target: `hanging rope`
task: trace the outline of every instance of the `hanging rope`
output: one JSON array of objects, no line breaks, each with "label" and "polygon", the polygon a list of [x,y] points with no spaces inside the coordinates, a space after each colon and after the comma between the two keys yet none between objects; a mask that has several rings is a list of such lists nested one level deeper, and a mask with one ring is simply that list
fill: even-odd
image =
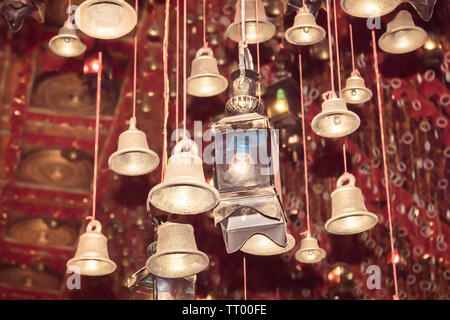
[{"label": "hanging rope", "polygon": [[353,71],[356,70],[355,65],[354,51],[353,36],[352,26],[350,23],[349,25],[350,43],[351,51],[352,65],[352,69]]},{"label": "hanging rope", "polygon": [[347,170],[347,165],[346,150],[346,145],[344,142],[343,147],[343,151],[344,167],[344,173],[345,173],[349,172]]},{"label": "hanging rope", "polygon": [[335,92],[334,81],[334,72],[332,48],[331,33],[331,27],[330,8],[330,0],[328,0],[326,1],[327,7],[327,16],[328,36],[329,54],[330,64],[331,84],[331,91]]},{"label": "hanging rope", "polygon": [[244,253],[243,256],[243,274],[244,290],[244,300],[247,300],[247,280],[246,275],[247,277],[246,266],[246,258]]},{"label": "hanging rope", "polygon": [[[256,35],[257,33],[256,41],[257,61],[257,71],[260,75],[260,53],[259,36],[259,19],[258,4],[258,0],[255,0],[256,21]],[[261,100],[261,81],[259,81],[258,84],[258,96],[260,102]]]},{"label": "hanging rope", "polygon": [[245,4],[245,0],[241,0],[241,24],[242,36],[242,40],[243,40],[245,45],[247,45],[247,41],[245,25],[245,9],[246,11]]},{"label": "hanging rope", "polygon": [[375,33],[372,29],[372,43],[374,59],[374,66],[376,78],[377,88],[377,93],[379,120],[382,149],[384,171],[384,175],[387,206],[388,214],[389,230],[390,240],[391,254],[391,258],[393,269],[394,285],[395,291],[394,300],[398,300],[398,285],[396,268],[395,257],[395,249],[393,232],[391,207],[390,200],[391,202],[388,172],[386,150],[386,145],[384,133],[384,123],[382,106],[381,95],[381,82],[378,64],[377,47]]},{"label": "hanging rope", "polygon": [[164,73],[163,77],[164,87],[163,91],[164,99],[164,113],[163,136],[163,149],[161,175],[161,180],[164,180],[167,164],[167,127],[169,108],[169,93],[168,58],[168,50],[169,28],[169,24],[170,0],[166,0],[165,13],[165,25],[163,45],[163,65]]},{"label": "hanging rope", "polygon": [[68,25],[70,21],[71,13],[71,0],[69,0],[68,5],[68,15],[66,23]]},{"label": "hanging rope", "polygon": [[[284,33],[285,35],[284,24],[284,9],[283,0],[280,0],[279,3],[280,12],[281,18],[281,31],[284,36]],[[285,44],[285,39],[283,35],[282,37],[281,38],[281,42],[280,47],[283,48],[284,48]]]},{"label": "hanging rope", "polygon": [[[134,38],[134,59],[133,78],[133,117],[135,120],[136,116],[136,106],[137,78],[137,44],[138,30],[136,27],[136,30]],[[138,13],[138,0],[136,0],[135,3],[135,9],[137,15]]]},{"label": "hanging rope", "polygon": [[179,62],[180,56],[179,58],[180,44],[180,9],[179,0],[177,0],[176,3],[176,92],[175,113],[175,120],[176,126],[175,124],[176,132],[176,141],[178,141],[179,135],[178,129],[179,123]]},{"label": "hanging rope", "polygon": [[187,80],[186,82],[187,76],[187,29],[187,0],[184,0],[183,25],[183,125],[184,133],[183,137],[186,137],[187,119]]},{"label": "hanging rope", "polygon": [[339,49],[338,30],[337,20],[336,7],[336,2],[337,1],[333,0],[334,21],[335,29],[335,40],[336,50],[337,70],[338,83],[339,93],[339,97],[341,97],[341,87],[340,68],[340,60]]},{"label": "hanging rope", "polygon": [[206,48],[208,47],[208,42],[206,40],[206,0],[203,0],[203,47]]}]

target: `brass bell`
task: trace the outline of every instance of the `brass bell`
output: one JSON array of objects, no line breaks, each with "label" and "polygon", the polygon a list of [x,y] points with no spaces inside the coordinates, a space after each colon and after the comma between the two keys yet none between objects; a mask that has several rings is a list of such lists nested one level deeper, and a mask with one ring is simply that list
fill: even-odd
[{"label": "brass bell", "polygon": [[415,26],[411,14],[405,10],[401,10],[392,21],[387,24],[387,30],[380,38],[378,42],[379,46],[383,51],[394,54],[401,54],[411,52],[423,46],[427,38],[427,33],[422,28]]},{"label": "brass bell", "polygon": [[78,7],[75,13],[75,22],[82,32],[93,38],[102,39],[116,39],[124,36],[131,32],[137,23],[137,15],[133,7],[123,0],[86,0]]},{"label": "brass bell", "polygon": [[209,259],[206,254],[198,250],[194,235],[194,229],[192,225],[167,222],[159,226],[157,231],[158,237],[156,248],[156,254],[152,255],[147,261],[146,266],[151,273],[159,277],[168,278],[182,278],[191,276],[201,272],[207,268],[209,264]]},{"label": "brass bell", "polygon": [[76,30],[69,27],[65,25],[59,31],[58,35],[54,36],[49,42],[49,46],[53,53],[59,56],[64,57],[75,57],[80,55],[84,53],[86,49],[86,46],[77,35]]},{"label": "brass bell", "polygon": [[346,85],[342,92],[342,96],[346,103],[353,104],[360,104],[368,101],[372,98],[372,94],[371,90],[366,87],[364,80],[357,72],[353,71],[350,76],[346,81]]},{"label": "brass bell", "polygon": [[240,251],[250,254],[255,255],[262,256],[266,256],[277,255],[285,253],[291,250],[295,245],[295,238],[289,233],[286,235],[287,239],[287,245],[283,247],[277,244],[268,237],[261,234],[256,234],[250,237],[241,248]]},{"label": "brass bell", "polygon": [[352,16],[357,17],[363,18],[378,17],[385,15],[393,11],[399,4],[400,0],[341,0],[341,7],[343,11]]},{"label": "brass bell", "polygon": [[301,246],[299,250],[295,254],[295,259],[303,263],[318,263],[326,257],[326,252],[319,247],[317,239],[308,235],[307,237],[301,240]]},{"label": "brass bell", "polygon": [[102,227],[100,222],[96,220],[92,220],[87,226],[85,233],[80,236],[77,250],[74,258],[70,259],[67,263],[67,268],[71,271],[78,274],[89,276],[100,276],[107,275],[115,271],[116,265],[109,257],[107,245],[107,239],[101,232]]},{"label": "brass bell", "polygon": [[120,175],[133,176],[143,175],[151,172],[157,168],[160,161],[158,155],[153,151],[149,149],[145,133],[136,128],[136,118],[130,118],[130,128],[120,134],[118,144],[118,150],[109,157],[108,164],[111,170]]},{"label": "brass bell", "polygon": [[[346,235],[360,233],[368,230],[372,228],[377,224],[378,220],[376,215],[367,211],[363,200],[363,196],[361,190],[355,186],[355,177],[349,173],[345,173],[337,180],[337,188],[331,193],[332,205],[332,217],[325,223],[325,228],[329,233],[341,235]],[[344,183],[348,180],[348,184]]]},{"label": "brass bell", "polygon": [[[150,190],[147,201],[147,208],[150,209],[149,205],[150,203],[158,209],[169,213],[186,215],[189,214],[196,214],[208,211],[216,207],[219,202],[219,193],[215,188],[206,182],[204,175],[201,158],[198,155],[198,148],[195,142],[189,139],[183,139],[174,147],[174,153],[169,159],[165,177],[163,182],[157,185]],[[182,151],[188,147],[191,151]]]},{"label": "brass bell", "polygon": [[202,48],[197,51],[195,59],[192,62],[191,76],[187,80],[187,92],[191,95],[199,97],[209,97],[217,95],[225,91],[228,86],[228,82],[226,78],[220,75],[216,59],[214,58],[212,48]]},{"label": "brass bell", "polygon": [[338,138],[350,134],[360,127],[360,119],[357,114],[347,109],[346,104],[344,100],[336,97],[335,93],[333,93],[333,97],[324,101],[322,104],[322,111],[313,118],[311,125],[313,131],[318,135],[329,138]]},{"label": "brass bell", "polygon": [[[264,7],[262,0],[245,0],[245,33],[248,43],[252,44],[264,42],[272,38],[276,32],[276,26],[267,19]],[[240,0],[236,4],[236,13],[234,22],[227,27],[225,34],[225,36],[236,42],[240,41],[242,37],[240,30],[241,28],[241,9]],[[258,33],[257,30],[257,20],[258,22]]]},{"label": "brass bell", "polygon": [[325,30],[320,26],[316,24],[315,17],[307,10],[301,9],[295,18],[293,26],[286,30],[285,35],[285,39],[290,43],[296,45],[309,45],[317,43],[321,41],[325,38],[326,34]]}]

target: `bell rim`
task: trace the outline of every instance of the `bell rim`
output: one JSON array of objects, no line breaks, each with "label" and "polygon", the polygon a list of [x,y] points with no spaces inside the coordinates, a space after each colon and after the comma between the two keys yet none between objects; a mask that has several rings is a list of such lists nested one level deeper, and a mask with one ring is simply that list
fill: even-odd
[{"label": "bell rim", "polygon": [[108,273],[101,272],[101,273],[97,272],[93,273],[86,273],[80,272],[83,270],[79,270],[81,275],[90,276],[95,276],[108,275],[114,272],[117,268],[117,266],[115,262],[110,259],[102,258],[92,258],[90,259],[78,257],[75,257],[71,259],[66,263],[67,270],[68,269],[73,272],[75,272],[75,270],[71,269],[71,265],[73,264],[81,261],[92,260],[103,262],[110,266],[111,267],[108,271]]},{"label": "bell rim", "polygon": [[[325,228],[328,233],[338,235],[348,235],[361,233],[369,230],[376,226],[378,222],[378,217],[374,214],[368,211],[356,211],[358,212],[346,213],[338,215],[337,215],[328,219],[325,225]],[[338,221],[339,220],[351,217],[355,217],[358,216],[362,216],[369,217],[373,219],[373,223],[369,228],[361,229],[360,231],[354,232],[356,231],[348,232],[340,232],[330,231],[330,224],[332,224]]]},{"label": "bell rim", "polygon": [[[423,28],[413,25],[414,26],[409,26],[405,27],[401,26],[394,28],[393,29],[382,34],[378,41],[378,44],[381,50],[388,53],[393,54],[402,54],[412,52],[420,48],[425,42],[427,38],[427,33]],[[385,43],[386,37],[390,36],[393,33],[399,31],[416,31],[421,35],[423,39],[424,40],[420,42],[420,45],[413,47],[415,48],[407,51],[391,50],[390,50],[389,46],[386,46]]]},{"label": "bell rim", "polygon": [[[280,246],[275,242],[267,236],[260,233],[256,233],[256,234],[251,235],[244,243],[239,250],[245,253],[258,256],[271,256],[283,254],[288,252],[292,250],[295,246],[296,242],[294,237],[289,233],[287,233],[286,237],[287,239],[286,246]],[[261,235],[265,236],[277,246],[280,247],[279,251],[275,251],[274,253],[265,254],[261,253],[254,253],[244,250],[243,250],[247,241],[252,237],[257,234],[261,234]]]},{"label": "bell rim", "polygon": [[[257,37],[257,39],[253,40],[248,40],[247,43],[252,44],[261,43],[267,41],[276,35],[276,27],[273,23],[268,20],[266,21],[259,21],[258,24],[258,28],[260,28],[262,24],[264,27],[268,27],[269,30],[270,28],[270,36],[268,35],[259,39],[261,37]],[[239,34],[239,28],[240,22],[232,22],[227,28],[225,32],[225,36],[235,42],[239,42],[240,41]],[[244,21],[247,23],[254,23],[257,21],[253,19],[249,20]],[[238,37],[235,37],[234,34],[238,35]],[[230,36],[230,34],[233,34],[233,36]],[[261,32],[261,29],[258,30]]]},{"label": "bell rim", "polygon": [[[210,261],[208,255],[205,253],[199,250],[192,250],[186,249],[178,250],[174,249],[172,250],[168,250],[163,252],[157,253],[149,257],[146,263],[146,267],[152,274],[160,277],[172,279],[175,278],[182,278],[192,276],[197,274],[207,269]],[[170,254],[174,254],[172,253],[185,254],[193,254],[201,257],[204,258],[205,263],[197,272],[193,273],[192,272],[180,275],[174,276],[168,276],[160,273],[156,273],[150,267],[150,263],[156,259],[163,256]]]},{"label": "bell rim", "polygon": [[[348,7],[343,4],[344,2],[345,4],[345,0],[341,0],[340,3],[340,5],[343,11],[347,14],[354,17],[361,18],[370,18],[373,16],[371,15],[358,15],[351,11],[353,10],[348,10]],[[380,17],[390,13],[396,9],[400,1],[401,0],[396,0],[396,2],[395,6],[391,9],[380,12],[379,17],[380,15]]]},{"label": "bell rim", "polygon": [[357,125],[350,131],[342,135],[334,136],[321,134],[317,129],[318,121],[322,118],[331,114],[337,113],[334,111],[321,112],[314,117],[311,123],[311,127],[315,134],[316,134],[322,137],[329,138],[338,138],[346,136],[356,131],[360,126],[361,121],[358,115],[350,110],[346,109],[348,110],[342,111],[342,114],[350,116],[357,120]]},{"label": "bell rim", "polygon": [[294,256],[296,260],[302,263],[317,263],[321,261],[326,258],[327,255],[325,250],[319,247],[313,249],[319,252],[319,259],[314,261],[307,261],[303,259],[300,259],[300,255],[304,253],[305,251],[310,250],[312,249],[310,248],[305,248],[301,249],[301,248],[295,252]]},{"label": "bell rim", "polygon": [[[221,94],[222,93],[227,90],[228,86],[228,81],[224,76],[211,73],[201,73],[203,74],[199,74],[192,76],[191,76],[186,79],[187,83],[187,93],[194,96],[199,97],[210,97]],[[217,92],[212,95],[192,94],[193,90],[189,88],[192,81],[197,80],[197,79],[203,77],[207,77],[205,76],[210,77],[218,78],[224,85],[220,87],[220,92],[218,89]]]},{"label": "bell rim", "polygon": [[[126,148],[128,149],[124,149],[118,150],[111,155],[108,160],[108,165],[111,170],[116,173],[121,175],[130,176],[138,176],[147,174],[152,172],[159,166],[160,162],[159,155],[158,157],[157,153],[150,149],[140,148]],[[150,167],[150,169],[143,170],[141,171],[137,174],[130,174],[125,171],[127,170],[121,170],[115,167],[113,163],[116,158],[120,155],[129,152],[141,152],[145,153],[155,160],[157,160],[153,162],[154,166]]]},{"label": "bell rim", "polygon": [[[64,35],[62,34],[58,34],[51,38],[48,44],[49,47],[53,53],[59,56],[64,57],[75,57],[83,54],[86,50],[86,44],[82,42],[80,38],[77,36],[72,35],[68,34]],[[76,52],[76,54],[63,54],[59,52],[55,49],[53,45],[57,40],[61,39],[62,38],[70,38],[79,42],[82,46],[82,50]]]},{"label": "bell rim", "polygon": [[[312,45],[322,41],[324,40],[326,36],[326,32],[321,26],[317,25],[300,25],[302,26],[296,25],[298,26],[293,25],[285,31],[285,37],[286,41],[294,45],[304,46],[308,45]],[[317,40],[302,43],[296,42],[290,39],[290,34],[295,31],[303,27],[308,27],[317,30],[321,33],[321,38]]]},{"label": "bell rim", "polygon": [[129,12],[131,13],[133,19],[132,27],[126,29],[129,31],[123,31],[114,35],[108,36],[103,36],[94,32],[88,28],[84,27],[81,22],[81,11],[86,9],[90,7],[91,5],[100,0],[86,0],[79,5],[75,13],[75,22],[79,29],[85,34],[93,38],[106,40],[117,39],[122,37],[128,34],[136,27],[138,18],[136,12],[132,6],[123,0],[109,0],[104,2],[110,2],[115,4],[120,5]]},{"label": "bell rim", "polygon": [[[345,102],[349,104],[359,104],[364,103],[371,100],[373,96],[373,94],[371,90],[369,88],[365,87],[353,87],[349,88],[345,87],[346,88],[342,89],[341,93],[344,98]],[[361,90],[369,94],[368,95],[365,99],[363,99],[358,102],[353,101],[346,99],[345,98],[347,92],[353,90]]]}]

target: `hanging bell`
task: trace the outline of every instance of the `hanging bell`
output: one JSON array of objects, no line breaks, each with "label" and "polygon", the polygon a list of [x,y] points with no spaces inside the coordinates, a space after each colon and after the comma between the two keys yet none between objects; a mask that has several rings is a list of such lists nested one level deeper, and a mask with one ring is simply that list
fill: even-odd
[{"label": "hanging bell", "polygon": [[295,259],[303,263],[318,263],[326,257],[326,252],[319,247],[317,239],[308,235],[307,237],[301,240],[301,246],[299,250],[295,254]]},{"label": "hanging bell", "polygon": [[213,57],[213,52],[211,48],[202,48],[197,51],[195,59],[192,62],[191,76],[187,80],[187,92],[191,95],[199,97],[209,97],[217,95],[223,92],[228,88],[228,80],[220,74],[218,69],[217,60]]},{"label": "hanging bell", "polygon": [[194,229],[192,225],[167,222],[159,226],[157,231],[158,237],[156,248],[156,254],[152,255],[147,261],[146,266],[151,273],[159,277],[168,278],[182,278],[191,276],[201,272],[207,268],[209,264],[209,259],[206,254],[198,250],[194,235]]},{"label": "hanging bell", "polygon": [[89,276],[100,276],[107,275],[115,271],[116,265],[109,257],[107,246],[107,239],[101,232],[102,227],[100,222],[96,220],[92,220],[87,226],[85,233],[80,236],[77,250],[74,258],[70,259],[67,263],[67,268],[71,271],[78,274]]},{"label": "hanging bell", "polygon": [[357,114],[347,109],[345,101],[341,98],[337,98],[335,93],[333,93],[333,97],[324,101],[322,104],[322,111],[313,118],[311,125],[313,131],[318,135],[329,138],[337,138],[345,136],[355,131],[360,125],[360,119]]},{"label": "hanging bell", "polygon": [[400,0],[341,0],[341,7],[343,11],[352,16],[357,17],[363,18],[378,17],[385,15],[393,11],[399,4]]},{"label": "hanging bell", "polygon": [[86,0],[78,7],[75,13],[75,22],[82,32],[93,38],[102,39],[116,39],[124,36],[131,32],[137,23],[137,15],[133,7],[123,0]]},{"label": "hanging bell", "polygon": [[136,128],[136,118],[130,118],[130,128],[119,135],[118,150],[109,157],[108,164],[111,170],[120,175],[133,176],[143,175],[151,172],[157,168],[160,160],[157,154],[153,151],[149,149],[145,133]]},{"label": "hanging bell", "polygon": [[[376,215],[367,211],[363,200],[363,196],[361,190],[355,186],[355,177],[349,173],[345,173],[337,180],[337,188],[331,193],[332,203],[332,217],[325,223],[325,228],[329,233],[341,235],[357,234],[368,230],[372,228],[377,224],[378,220]],[[348,185],[344,183],[348,181]]]},{"label": "hanging bell", "polygon": [[64,57],[75,57],[80,55],[84,53],[86,49],[86,46],[81,40],[78,36],[76,30],[64,25],[59,31],[58,35],[54,36],[49,42],[49,46],[53,53],[59,56]]},{"label": "hanging bell", "polygon": [[380,48],[387,53],[400,54],[411,52],[423,46],[427,38],[427,33],[422,28],[415,26],[411,14],[405,10],[401,10],[392,21],[387,24],[387,30],[380,38],[378,42]]},{"label": "hanging bell", "polygon": [[[267,19],[264,7],[262,0],[245,0],[245,35],[248,43],[252,44],[264,42],[272,38],[276,32],[276,26]],[[236,13],[234,22],[227,27],[225,34],[225,36],[236,42],[242,41],[242,32],[240,32],[241,26],[241,8],[240,1],[238,1],[236,7]]]},{"label": "hanging bell", "polygon": [[295,238],[289,233],[286,235],[287,239],[287,245],[283,247],[277,244],[268,237],[261,234],[256,234],[250,237],[241,248],[240,251],[250,254],[255,255],[262,256],[266,256],[277,255],[285,253],[291,250],[295,245]]},{"label": "hanging bell", "polygon": [[[215,188],[206,182],[204,175],[201,158],[198,155],[198,148],[194,141],[187,139],[183,139],[174,147],[174,153],[169,159],[164,181],[151,189],[148,196],[147,203],[147,208],[150,209],[149,205],[150,203],[158,209],[169,213],[186,215],[189,214],[196,214],[208,211],[216,207],[219,201],[219,193]],[[191,151],[182,151],[188,147]]]},{"label": "hanging bell", "polygon": [[346,81],[346,85],[342,92],[342,96],[346,103],[353,104],[360,104],[368,101],[372,98],[372,94],[371,90],[366,87],[365,84],[364,79],[355,72],[352,72],[350,77]]},{"label": "hanging bell", "polygon": [[301,9],[295,18],[293,26],[286,30],[285,35],[285,39],[290,43],[296,45],[311,45],[317,43],[321,41],[325,38],[326,34],[325,30],[320,26],[316,24],[315,17],[307,10]]}]

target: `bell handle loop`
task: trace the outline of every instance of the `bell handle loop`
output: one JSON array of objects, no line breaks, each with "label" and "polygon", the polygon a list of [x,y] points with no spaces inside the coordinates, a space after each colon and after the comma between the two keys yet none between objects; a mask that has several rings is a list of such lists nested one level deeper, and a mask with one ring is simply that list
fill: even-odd
[{"label": "bell handle loop", "polygon": [[[351,186],[355,186],[355,177],[351,174],[347,172],[342,175],[341,175],[337,181],[337,188],[350,185]],[[348,184],[344,184],[347,182],[348,180]]]},{"label": "bell handle loop", "polygon": [[98,232],[100,233],[102,229],[102,227],[101,223],[97,220],[91,220],[88,224],[86,228],[86,231],[91,232]]},{"label": "bell handle loop", "polygon": [[199,49],[196,54],[196,58],[197,58],[204,55],[211,57],[213,57],[213,52],[211,48],[207,47],[203,47]]},{"label": "bell handle loop", "polygon": [[356,69],[352,70],[352,74],[350,75],[354,76],[361,77],[361,75],[358,69],[354,68]]},{"label": "bell handle loop", "polygon": [[191,154],[196,155],[198,154],[198,147],[196,143],[193,140],[185,138],[178,142],[174,148],[174,154],[176,153],[185,152],[184,149],[184,148],[188,147],[189,149],[189,153],[193,153]]}]

